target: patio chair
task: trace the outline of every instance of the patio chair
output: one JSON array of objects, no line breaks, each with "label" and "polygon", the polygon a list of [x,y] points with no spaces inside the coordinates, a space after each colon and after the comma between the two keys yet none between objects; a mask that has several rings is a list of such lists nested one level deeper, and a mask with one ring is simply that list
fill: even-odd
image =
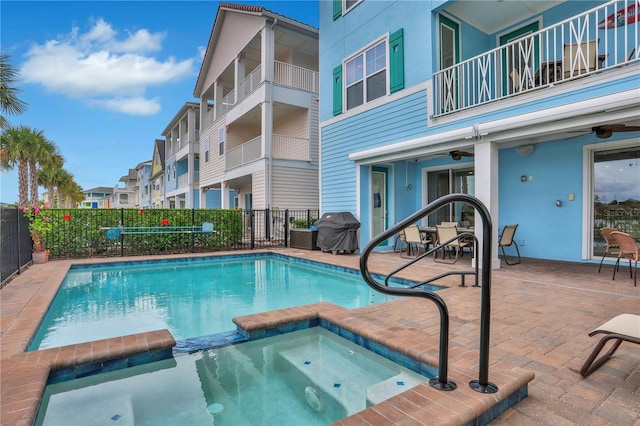
[{"label": "patio chair", "polygon": [[564,44],[563,57],[564,78],[568,78],[585,74],[596,69],[597,49],[598,40],[591,40],[593,41],[578,43]]},{"label": "patio chair", "polygon": [[394,242],[394,253],[396,253],[404,251],[407,249],[405,239],[405,234],[404,230],[400,230],[396,236]]},{"label": "patio chair", "polygon": [[[619,250],[618,257],[614,266],[613,277],[614,281],[616,271],[619,267],[621,259],[629,259],[629,264],[630,275],[634,280],[634,286],[637,286],[637,270],[638,260],[640,260],[639,250],[635,240],[631,235],[617,231],[612,231],[611,235],[619,245]],[[631,266],[632,260],[635,265],[632,271],[632,266]]]},{"label": "patio chair", "polygon": [[601,260],[598,272],[600,273],[604,258],[609,254],[618,255],[619,251],[619,245],[611,235],[611,232],[619,230],[617,228],[609,227],[605,227],[600,229],[601,236],[604,238],[606,244],[605,251],[601,259]]},{"label": "patio chair", "polygon": [[[443,259],[438,261],[438,250],[434,251],[434,262],[443,263],[456,263],[459,257],[464,254],[463,249],[468,248],[472,249],[471,242],[463,239],[452,239],[458,236],[458,230],[456,225],[450,226],[440,225],[436,225],[436,231],[438,244],[442,245]],[[445,261],[446,252],[451,250],[455,252],[455,259],[451,262]],[[451,260],[451,255],[449,252],[449,257]],[[448,242],[449,240],[453,241]]]},{"label": "patio chair", "polygon": [[[632,314],[621,314],[608,321],[589,333],[589,337],[598,334],[605,334],[598,343],[580,370],[580,374],[585,378],[607,361],[614,353],[623,341],[640,344],[640,315]],[[600,353],[607,342],[613,338],[614,342],[610,349],[603,355],[597,359],[596,358]]]},{"label": "patio chair", "polygon": [[[518,225],[517,223],[512,225],[506,225],[504,228],[499,240],[499,248],[501,249],[505,263],[508,265],[513,265],[521,263],[521,258],[518,246],[514,238]],[[509,263],[508,258],[506,254],[505,247],[508,247],[512,245],[515,246],[517,254],[517,261]]]},{"label": "patio chair", "polygon": [[426,252],[428,245],[431,241],[424,234],[420,232],[418,225],[412,225],[407,227],[403,230],[405,235],[404,240],[407,246],[407,254],[411,257],[414,247],[416,251],[415,256],[419,255],[420,247],[422,247]]}]

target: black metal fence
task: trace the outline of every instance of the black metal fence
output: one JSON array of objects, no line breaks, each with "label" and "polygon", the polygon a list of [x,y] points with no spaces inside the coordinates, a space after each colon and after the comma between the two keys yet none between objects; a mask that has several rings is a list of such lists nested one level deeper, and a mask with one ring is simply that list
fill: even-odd
[{"label": "black metal fence", "polygon": [[16,274],[32,260],[32,242],[28,228],[28,219],[23,215],[22,211],[16,208],[4,208],[0,207],[0,264],[1,276],[0,287],[12,277]]},{"label": "black metal fence", "polygon": [[[49,259],[100,257],[180,253],[263,248],[289,245],[289,230],[295,228],[307,228],[318,219],[319,213],[318,209],[296,210],[233,210],[211,209],[45,209],[44,213],[50,218],[52,229],[45,237],[46,247],[49,251]],[[32,242],[28,230],[28,222],[19,209],[2,209],[2,278],[3,282],[31,261]],[[215,232],[181,231],[187,227],[199,228],[206,222],[213,223]],[[121,230],[117,234],[109,233],[110,230]]]}]

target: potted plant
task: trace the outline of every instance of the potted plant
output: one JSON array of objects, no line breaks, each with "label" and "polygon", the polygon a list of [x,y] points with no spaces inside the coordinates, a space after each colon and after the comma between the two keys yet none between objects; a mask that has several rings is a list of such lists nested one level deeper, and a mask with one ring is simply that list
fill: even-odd
[{"label": "potted plant", "polygon": [[48,259],[48,251],[45,245],[45,237],[52,228],[51,218],[45,212],[47,206],[41,206],[43,207],[37,206],[26,207],[22,210],[29,221],[29,229],[33,242],[33,259],[34,263],[45,263]]}]

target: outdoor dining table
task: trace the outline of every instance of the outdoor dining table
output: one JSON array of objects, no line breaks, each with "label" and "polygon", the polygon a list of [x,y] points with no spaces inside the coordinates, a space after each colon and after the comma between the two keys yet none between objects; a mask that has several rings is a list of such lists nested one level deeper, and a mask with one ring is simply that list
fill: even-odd
[{"label": "outdoor dining table", "polygon": [[[420,226],[419,229],[421,233],[425,236],[429,237],[433,244],[437,244],[437,231],[436,227],[424,227]],[[465,233],[469,233],[474,234],[474,227],[458,227],[457,229],[459,234]]]}]

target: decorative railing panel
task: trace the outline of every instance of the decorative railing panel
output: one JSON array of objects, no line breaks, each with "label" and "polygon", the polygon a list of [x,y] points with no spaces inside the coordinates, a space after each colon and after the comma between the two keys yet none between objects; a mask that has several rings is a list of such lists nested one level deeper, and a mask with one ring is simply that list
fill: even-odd
[{"label": "decorative railing panel", "polygon": [[636,20],[637,0],[615,0],[536,32],[529,34],[483,54],[466,60],[446,69],[434,73],[433,81],[434,93],[434,116],[440,116],[467,109],[512,96],[572,80],[637,61],[640,57],[639,44],[640,37]]}]

